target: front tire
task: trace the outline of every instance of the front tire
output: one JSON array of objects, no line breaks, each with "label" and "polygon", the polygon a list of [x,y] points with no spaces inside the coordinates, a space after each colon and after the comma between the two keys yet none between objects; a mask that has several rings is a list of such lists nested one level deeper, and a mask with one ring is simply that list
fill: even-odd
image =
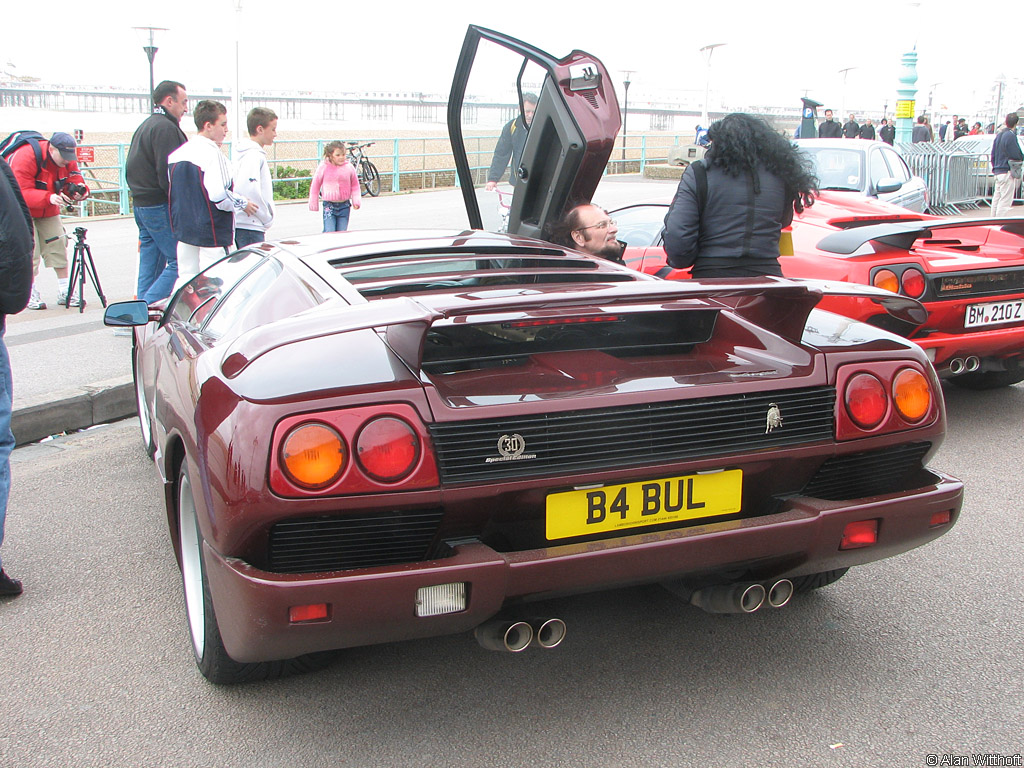
[{"label": "front tire", "polygon": [[183,589],[190,637],[195,660],[200,671],[210,682],[218,684],[232,684],[270,679],[321,668],[327,665],[334,656],[333,652],[311,654],[294,659],[249,663],[238,662],[230,657],[224,646],[217,622],[210,590],[203,550],[203,540],[197,517],[193,487],[186,459],[183,459],[178,482],[178,513]]},{"label": "front tire", "polygon": [[137,339],[133,339],[132,365],[134,385],[137,409],[144,447],[147,455],[152,458],[155,452],[155,443],[153,435],[152,419],[146,401],[141,372],[140,357],[141,353]]}]

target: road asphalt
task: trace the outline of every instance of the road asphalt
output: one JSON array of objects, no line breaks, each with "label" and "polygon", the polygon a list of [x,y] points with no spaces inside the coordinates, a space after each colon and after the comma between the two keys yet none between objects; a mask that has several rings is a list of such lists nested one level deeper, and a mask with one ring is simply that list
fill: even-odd
[{"label": "road asphalt", "polygon": [[[103,326],[103,308],[96,285],[86,280],[84,311],[57,305],[57,281],[53,270],[41,268],[37,282],[46,310],[26,310],[8,318],[4,339],[10,355],[14,382],[12,428],[18,445],[135,415],[136,411],[131,370],[131,336],[117,336],[113,329]],[[86,228],[85,239],[106,303],[134,299],[138,248],[138,231],[132,216],[87,219],[65,218],[64,225],[69,236],[68,259],[72,261],[75,227]],[[364,198],[361,210],[353,211],[350,229],[441,227],[463,229],[467,221],[460,190],[447,189]],[[675,182],[649,181],[637,176],[620,176],[603,181],[595,200],[610,207],[653,199],[665,200],[674,192]],[[278,203],[270,240],[318,233],[323,228],[320,214],[309,210],[305,201]],[[478,192],[486,228],[497,226],[497,194]]]}]

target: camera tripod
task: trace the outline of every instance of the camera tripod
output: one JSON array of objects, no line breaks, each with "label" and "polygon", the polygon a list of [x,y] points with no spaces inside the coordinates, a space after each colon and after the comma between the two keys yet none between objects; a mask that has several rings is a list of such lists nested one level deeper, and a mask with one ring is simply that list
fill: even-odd
[{"label": "camera tripod", "polygon": [[75,227],[74,232],[76,239],[69,275],[69,282],[67,294],[65,298],[65,309],[70,306],[71,298],[77,286],[78,295],[80,299],[79,309],[80,313],[84,312],[85,303],[84,296],[85,281],[87,275],[100,299],[103,308],[107,306],[106,300],[101,287],[89,244],[85,242],[87,230],[82,227]]}]

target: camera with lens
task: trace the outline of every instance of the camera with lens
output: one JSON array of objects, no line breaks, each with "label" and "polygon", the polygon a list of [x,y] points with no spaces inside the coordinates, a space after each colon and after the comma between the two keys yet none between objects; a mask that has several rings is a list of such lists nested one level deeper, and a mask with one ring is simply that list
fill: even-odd
[{"label": "camera with lens", "polygon": [[72,182],[68,178],[57,179],[55,186],[56,192],[72,198],[85,196],[88,192],[88,186]]}]

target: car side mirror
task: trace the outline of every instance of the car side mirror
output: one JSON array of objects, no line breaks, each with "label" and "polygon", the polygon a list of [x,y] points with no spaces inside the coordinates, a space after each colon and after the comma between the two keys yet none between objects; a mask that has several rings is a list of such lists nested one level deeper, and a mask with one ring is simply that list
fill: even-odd
[{"label": "car side mirror", "polygon": [[110,304],[106,309],[104,315],[104,324],[108,326],[121,327],[140,326],[145,325],[150,321],[148,304],[141,300],[120,302]]},{"label": "car side mirror", "polygon": [[890,177],[892,178],[884,178],[879,181],[876,186],[876,190],[878,194],[885,194],[895,192],[899,190],[903,186],[903,182],[898,179]]}]

